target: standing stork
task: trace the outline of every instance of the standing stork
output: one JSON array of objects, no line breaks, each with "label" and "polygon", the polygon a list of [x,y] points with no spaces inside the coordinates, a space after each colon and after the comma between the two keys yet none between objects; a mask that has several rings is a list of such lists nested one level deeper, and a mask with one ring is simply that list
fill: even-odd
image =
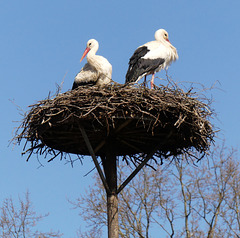
[{"label": "standing stork", "polygon": [[111,82],[112,74],[112,66],[107,59],[102,56],[98,55],[96,55],[96,53],[99,47],[99,45],[98,41],[94,39],[90,39],[87,43],[87,46],[80,60],[80,63],[87,54],[87,59],[88,63],[86,63],[79,73],[76,76],[73,84],[72,89],[74,89],[81,85],[103,85],[108,84]]},{"label": "standing stork", "polygon": [[160,29],[155,32],[155,40],[147,43],[137,48],[132,56],[129,61],[129,67],[126,75],[126,79],[125,84],[132,82],[138,82],[141,78],[145,76],[145,82],[146,80],[146,76],[152,74],[151,83],[151,88],[153,88],[154,80],[155,73],[161,70],[167,68],[174,61],[178,59],[177,49],[171,44],[169,40],[167,31],[163,29]]}]

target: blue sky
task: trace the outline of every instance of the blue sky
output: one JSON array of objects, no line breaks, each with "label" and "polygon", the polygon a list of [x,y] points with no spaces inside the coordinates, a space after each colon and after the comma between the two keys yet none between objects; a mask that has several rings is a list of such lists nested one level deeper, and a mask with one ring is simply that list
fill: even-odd
[{"label": "blue sky", "polygon": [[[41,224],[41,228],[46,230],[50,229],[63,231],[65,237],[74,237],[76,230],[81,226],[84,230],[84,223],[78,215],[76,210],[72,210],[67,198],[73,199],[85,191],[91,183],[91,176],[83,177],[93,166],[90,158],[85,158],[83,166],[79,163],[75,163],[73,168],[64,161],[56,160],[50,163],[40,158],[45,167],[38,169],[39,164],[36,157],[32,157],[29,162],[25,161],[26,157],[21,156],[22,146],[8,146],[9,142],[13,135],[14,128],[19,125],[18,121],[22,118],[12,100],[24,110],[28,110],[28,106],[47,97],[49,91],[54,92],[56,88],[55,84],[61,84],[64,77],[63,92],[69,90],[72,86],[74,77],[86,61],[79,62],[86,45],[87,40],[94,38],[98,40],[100,45],[98,53],[108,59],[113,67],[113,80],[120,83],[124,82],[129,58],[138,46],[154,39],[154,32],[161,27],[168,31],[171,43],[178,49],[179,60],[170,67],[168,73],[176,82],[187,81],[200,83],[209,88],[217,81],[217,89],[211,91],[214,101],[213,106],[218,118],[213,120],[214,125],[220,128],[219,139],[225,138],[227,145],[239,148],[240,130],[239,92],[240,82],[239,78],[240,28],[239,1],[225,1],[221,0],[203,1],[176,0],[168,1],[151,0],[147,1],[100,1],[55,0],[49,1],[10,1],[0,1],[0,64],[1,96],[0,177],[0,202],[6,197],[11,195],[14,199],[23,194],[28,189],[37,212],[45,213],[50,212],[50,216]],[[157,76],[164,77],[165,73],[160,71]]]}]

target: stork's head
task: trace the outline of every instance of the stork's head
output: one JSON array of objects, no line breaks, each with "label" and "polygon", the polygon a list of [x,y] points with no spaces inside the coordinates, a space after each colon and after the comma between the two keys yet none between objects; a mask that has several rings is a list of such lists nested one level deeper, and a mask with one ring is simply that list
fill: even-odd
[{"label": "stork's head", "polygon": [[91,49],[96,48],[98,49],[99,45],[98,41],[94,39],[90,39],[87,43],[87,48]]},{"label": "stork's head", "polygon": [[80,63],[87,54],[90,50],[94,51],[94,53],[96,53],[99,47],[99,45],[98,41],[94,39],[90,39],[87,43],[87,46],[83,54],[81,60],[80,58]]},{"label": "stork's head", "polygon": [[167,31],[163,29],[160,29],[156,31],[155,34],[155,38],[158,42],[159,41],[165,40],[169,42],[168,33]]}]

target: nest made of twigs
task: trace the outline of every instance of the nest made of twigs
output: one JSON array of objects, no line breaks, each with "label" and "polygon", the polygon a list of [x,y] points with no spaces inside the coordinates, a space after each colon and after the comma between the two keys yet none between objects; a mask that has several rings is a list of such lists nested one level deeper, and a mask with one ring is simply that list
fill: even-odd
[{"label": "nest made of twigs", "polygon": [[201,153],[205,153],[213,140],[214,134],[209,119],[212,114],[208,104],[198,99],[194,93],[186,92],[178,88],[161,87],[156,89],[151,89],[141,86],[138,87],[117,85],[112,85],[100,88],[96,86],[92,87],[82,86],[75,90],[60,94],[53,98],[48,98],[30,106],[30,110],[26,115],[17,131],[15,139],[20,143],[24,139],[29,148],[24,148],[29,154],[29,158],[32,153],[40,154],[52,152],[54,155],[65,152],[81,155],[90,155],[79,127],[84,128],[96,155],[105,155],[107,146],[111,141],[112,150],[117,156],[134,155],[142,153],[147,154],[157,147],[156,154],[167,155],[177,155],[193,149]]}]

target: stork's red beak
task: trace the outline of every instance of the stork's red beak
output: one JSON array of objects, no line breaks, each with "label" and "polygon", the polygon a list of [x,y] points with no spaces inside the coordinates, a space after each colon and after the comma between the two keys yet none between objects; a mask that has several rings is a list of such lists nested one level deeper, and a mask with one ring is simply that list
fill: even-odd
[{"label": "stork's red beak", "polygon": [[84,52],[80,60],[80,63],[83,59],[87,54],[89,52],[90,48],[87,47]]},{"label": "stork's red beak", "polygon": [[166,39],[166,41],[168,41],[170,43],[169,39]]}]

